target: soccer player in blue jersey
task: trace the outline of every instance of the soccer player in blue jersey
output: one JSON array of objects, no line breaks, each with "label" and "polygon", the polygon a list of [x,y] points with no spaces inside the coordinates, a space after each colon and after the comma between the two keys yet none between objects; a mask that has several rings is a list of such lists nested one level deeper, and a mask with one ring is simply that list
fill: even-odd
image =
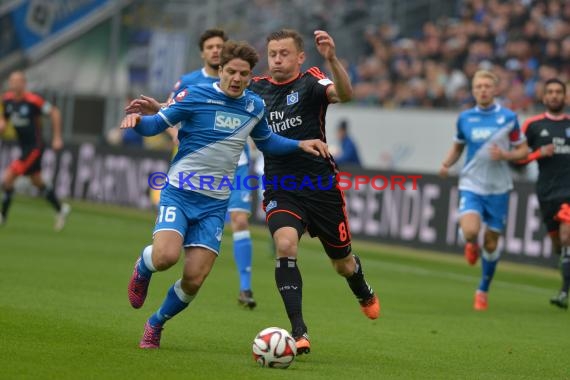
[{"label": "soccer player in blue jersey", "polygon": [[461,113],[457,121],[455,141],[442,163],[439,174],[443,177],[447,177],[449,168],[457,162],[465,148],[467,148],[465,164],[459,175],[460,200],[459,204],[460,228],[466,242],[465,249],[465,257],[470,265],[475,265],[478,259],[480,249],[477,241],[482,222],[486,224],[482,254],[482,277],[474,298],[474,309],[480,311],[486,310],[488,305],[487,295],[500,255],[498,244],[499,238],[504,229],[508,210],[509,193],[512,188],[512,181],[508,161],[516,161],[526,157],[528,148],[525,137],[521,132],[517,116],[514,112],[496,103],[494,99],[497,89],[498,79],[492,72],[481,70],[476,72],[472,81],[472,92],[476,102],[476,106]]},{"label": "soccer player in blue jersey", "polygon": [[163,324],[187,307],[195,297],[211,269],[218,255],[230,193],[230,188],[238,161],[248,136],[252,137],[260,150],[277,154],[287,154],[299,150],[318,156],[329,156],[326,144],[319,140],[298,141],[281,137],[271,132],[265,118],[265,108],[262,99],[246,88],[251,78],[252,70],[258,60],[258,55],[249,44],[229,41],[224,44],[219,70],[220,81],[210,85],[190,86],[184,89],[164,108],[156,115],[148,116],[129,114],[122,121],[121,128],[133,128],[142,135],[155,135],[181,122],[179,133],[179,149],[171,164],[168,175],[168,184],[162,191],[152,246],[146,247],[138,258],[128,287],[129,301],[134,308],[140,308],[145,300],[152,273],[165,270],[176,264],[180,256],[180,248],[184,247],[185,258],[182,276],[169,290],[162,305],[146,322],[144,334],[140,342],[140,348],[159,348]]},{"label": "soccer player in blue jersey", "polygon": [[[238,300],[238,304],[252,310],[256,305],[252,290],[251,281],[252,251],[252,242],[249,227],[249,218],[252,208],[252,198],[251,191],[242,187],[238,188],[237,183],[234,183],[234,188],[231,192],[228,209],[230,216],[230,223],[233,234],[233,246],[234,258],[238,272],[240,289]],[[167,102],[174,98],[180,91],[190,85],[209,84],[219,81],[218,72],[223,44],[229,39],[223,29],[207,29],[202,33],[198,43],[204,64],[202,68],[182,75],[174,86]],[[249,147],[247,143],[244,150],[241,154],[236,171],[236,181],[247,176],[249,172]],[[178,145],[178,128],[169,128],[165,131],[170,135],[175,144]],[[146,96],[147,100],[154,100]],[[178,147],[176,145],[174,155]]]}]

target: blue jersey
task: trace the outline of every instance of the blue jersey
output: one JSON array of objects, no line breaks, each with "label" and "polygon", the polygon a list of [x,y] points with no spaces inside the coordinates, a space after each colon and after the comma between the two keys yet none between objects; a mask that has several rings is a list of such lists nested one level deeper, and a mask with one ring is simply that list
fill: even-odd
[{"label": "blue jersey", "polygon": [[[182,75],[173,87],[170,98],[174,98],[178,93],[184,89],[189,86],[194,85],[212,84],[219,81],[219,78],[211,76],[206,72],[205,68],[202,68]],[[246,144],[244,150],[241,154],[239,159],[238,166],[247,165],[249,162],[250,153],[248,144]]]},{"label": "blue jersey", "polygon": [[[171,185],[188,190],[192,190],[217,199],[228,199],[236,167],[249,135],[257,142],[268,139],[271,133],[264,115],[265,110],[263,102],[259,96],[247,89],[240,98],[227,97],[219,87],[219,82],[210,85],[190,86],[179,92],[166,108],[162,109],[158,114],[170,127],[182,122],[179,132],[179,149],[171,164],[168,176]],[[201,177],[213,179],[211,186],[200,182]]]},{"label": "blue jersey", "polygon": [[510,170],[507,161],[503,160],[494,161],[490,158],[489,147],[494,144],[504,150],[509,150],[512,145],[519,145],[525,141],[525,137],[521,132],[517,116],[514,112],[497,104],[487,109],[475,107],[461,113],[457,121],[457,133],[454,141],[466,145],[466,155],[465,164],[460,173],[459,182],[459,190],[467,190],[482,195],[506,193],[512,188],[512,182]]},{"label": "blue jersey", "polygon": [[217,82],[220,78],[209,76],[204,68],[203,68],[185,74],[180,77],[173,87],[172,92],[170,98],[174,98],[180,91],[191,85],[207,84],[211,84]]}]

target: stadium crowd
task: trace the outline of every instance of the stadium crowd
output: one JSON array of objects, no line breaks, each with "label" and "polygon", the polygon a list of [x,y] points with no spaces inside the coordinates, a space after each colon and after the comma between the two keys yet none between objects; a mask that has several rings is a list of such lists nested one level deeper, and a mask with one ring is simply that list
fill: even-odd
[{"label": "stadium crowd", "polygon": [[400,35],[397,27],[387,24],[367,27],[363,37],[367,43],[367,52],[353,62],[345,62],[352,79],[357,103],[387,107],[453,108],[470,106],[474,103],[469,88],[470,79],[478,68],[490,69],[500,77],[500,102],[516,111],[531,111],[539,104],[544,81],[555,76],[566,82],[570,81],[570,0],[466,0],[459,3],[459,15],[455,18],[441,18],[434,22],[426,22],[414,38],[405,38]]}]

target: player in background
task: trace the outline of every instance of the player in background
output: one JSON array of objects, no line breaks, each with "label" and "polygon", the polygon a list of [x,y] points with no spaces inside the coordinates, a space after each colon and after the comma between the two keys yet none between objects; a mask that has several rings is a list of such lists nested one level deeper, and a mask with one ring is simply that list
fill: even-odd
[{"label": "player in background", "polygon": [[564,309],[568,309],[568,296],[570,284],[570,136],[570,115],[564,113],[566,94],[566,86],[561,80],[553,78],[546,81],[544,87],[543,103],[546,109],[544,113],[528,118],[523,125],[522,129],[526,136],[531,153],[521,163],[525,164],[537,159],[539,174],[536,184],[536,192],[539,202],[544,224],[552,241],[553,251],[560,256],[560,265],[562,280],[562,285],[559,293],[550,299],[550,303]]},{"label": "player in background", "polygon": [[[306,230],[314,237],[318,237],[335,270],[346,279],[366,316],[371,319],[377,319],[381,310],[378,298],[365,280],[360,259],[352,253],[350,231],[343,192],[337,187],[336,175],[338,170],[333,158],[317,157],[302,153],[280,156],[264,153],[266,182],[264,196],[264,205],[267,223],[276,246],[275,280],[292,327],[292,334],[296,341],[298,354],[308,353],[310,349],[308,330],[302,315],[302,280],[297,258],[299,241]],[[297,31],[285,29],[270,34],[267,38],[267,53],[270,76],[253,78],[250,88],[262,97],[266,105],[269,124],[273,131],[284,137],[299,139],[319,139],[326,143],[325,124],[326,111],[329,104],[350,101],[352,96],[352,89],[348,75],[336,55],[334,40],[327,32],[318,30],[314,32],[314,41],[318,51],[330,66],[334,82],[329,79],[315,66],[301,73],[301,67],[305,59],[303,39]],[[287,190],[277,182],[286,176],[295,190]],[[307,185],[301,190],[301,182]],[[304,182],[309,177],[311,184]]]},{"label": "player in background", "polygon": [[[251,45],[229,41],[224,44],[219,69],[220,81],[211,85],[190,86],[179,92],[166,108],[161,109],[156,115],[146,116],[130,113],[124,119],[120,128],[133,128],[144,136],[155,135],[182,122],[178,135],[180,143],[178,152],[172,161],[168,174],[169,180],[161,195],[159,209],[153,236],[153,245],[145,248],[137,260],[128,288],[129,301],[134,308],[140,308],[145,301],[152,273],[166,270],[176,264],[180,257],[180,249],[184,248],[184,262],[182,278],[170,288],[162,305],[146,322],[144,334],[140,342],[140,348],[158,348],[164,324],[187,307],[195,297],[210,271],[218,255],[230,193],[230,187],[239,158],[249,135],[253,138],[259,149],[277,154],[288,154],[301,149],[310,154],[328,156],[327,146],[321,140],[299,141],[283,138],[271,132],[266,122],[264,102],[254,93],[246,89],[251,77],[251,72],[259,57]],[[207,186],[202,183],[202,178],[214,179]]]},{"label": "player in background", "polygon": [[0,117],[0,134],[6,127],[9,120],[14,127],[21,151],[21,158],[13,161],[5,170],[2,180],[2,202],[0,214],[0,225],[5,224],[12,201],[15,181],[21,175],[29,176],[33,185],[37,187],[56,211],[54,227],[56,231],[62,230],[71,208],[68,204],[60,202],[55,193],[53,187],[46,185],[41,174],[41,161],[44,149],[42,126],[42,115],[47,115],[51,118],[52,138],[52,149],[59,150],[64,146],[61,134],[61,117],[59,109],[51,104],[40,96],[27,90],[26,77],[22,71],[15,71],[10,74],[8,81],[8,91],[2,97],[3,113]]},{"label": "player in background", "polygon": [[[228,211],[230,215],[230,223],[233,234],[233,253],[239,277],[239,289],[238,304],[247,308],[253,309],[256,305],[252,290],[251,281],[252,253],[252,242],[249,227],[249,217],[252,211],[252,200],[251,191],[235,185],[229,200]],[[199,46],[203,63],[203,68],[182,75],[175,85],[166,103],[173,99],[180,91],[190,85],[211,84],[219,80],[218,72],[223,44],[229,38],[222,29],[208,29],[202,33],[199,39]],[[243,178],[249,174],[249,147],[247,143],[240,157],[236,173],[236,179]],[[174,156],[178,148],[178,128],[169,128],[165,131],[170,135],[175,145],[173,155]],[[151,98],[142,96],[148,100],[155,101]]]},{"label": "player in background", "polygon": [[466,242],[464,255],[470,265],[476,265],[479,255],[478,237],[482,222],[486,224],[482,254],[482,277],[474,299],[474,309],[478,311],[486,310],[488,306],[488,292],[501,253],[498,246],[499,238],[505,227],[509,201],[509,193],[512,188],[512,181],[508,161],[517,161],[527,156],[528,150],[526,140],[521,132],[516,114],[495,102],[498,80],[492,72],[481,70],[475,73],[472,82],[472,92],[476,102],[476,106],[461,113],[457,119],[455,141],[442,163],[439,173],[443,178],[447,177],[449,168],[457,162],[466,147],[467,148],[465,164],[459,175],[459,188],[460,192],[459,213],[460,230]]}]

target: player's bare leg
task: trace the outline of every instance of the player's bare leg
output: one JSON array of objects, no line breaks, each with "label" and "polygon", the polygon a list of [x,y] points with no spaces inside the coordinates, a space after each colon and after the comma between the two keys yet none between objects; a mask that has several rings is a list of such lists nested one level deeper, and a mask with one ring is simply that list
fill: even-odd
[{"label": "player's bare leg", "polygon": [[470,212],[461,216],[459,222],[462,233],[466,243],[465,245],[464,254],[466,261],[471,265],[475,265],[479,257],[480,253],[480,248],[477,242],[478,235],[481,227],[481,222],[479,214],[474,212]]},{"label": "player's bare leg", "polygon": [[482,274],[480,283],[478,288],[476,291],[474,299],[474,309],[478,311],[483,311],[487,310],[488,304],[488,293],[500,256],[500,252],[498,248],[498,242],[500,237],[500,233],[490,229],[486,229],[484,236],[484,240],[483,249],[481,254],[482,264]]},{"label": "player's bare leg", "polygon": [[168,291],[166,296],[161,306],[146,322],[143,335],[139,344],[139,348],[148,349],[159,348],[160,344],[161,334],[165,323],[188,307],[197,294],[211,270],[217,257],[215,253],[207,248],[199,247],[191,247],[185,249],[185,258],[182,278],[177,281]]},{"label": "player's bare leg", "polygon": [[179,259],[183,240],[181,235],[175,231],[160,231],[155,234],[152,246],[147,246],[137,259],[133,271],[128,287],[128,297],[132,307],[137,308],[142,307],[145,302],[152,274],[157,271],[164,271],[177,263]]}]

